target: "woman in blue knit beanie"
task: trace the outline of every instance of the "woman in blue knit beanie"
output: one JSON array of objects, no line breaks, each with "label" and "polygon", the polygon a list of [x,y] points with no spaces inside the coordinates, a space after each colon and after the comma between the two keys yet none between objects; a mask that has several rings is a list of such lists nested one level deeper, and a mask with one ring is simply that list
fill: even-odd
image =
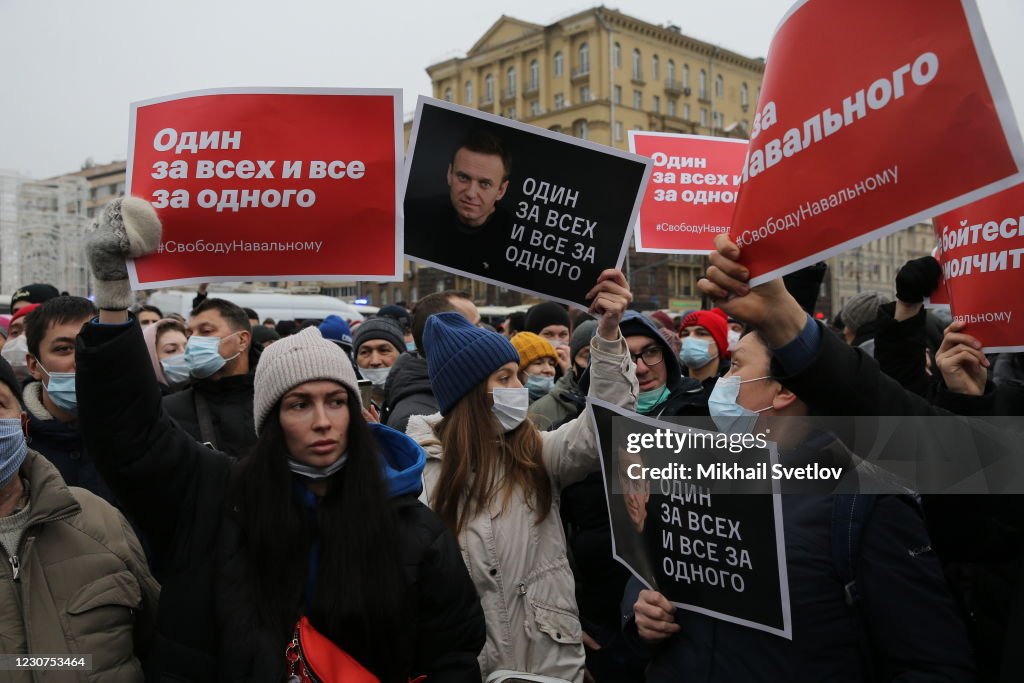
[{"label": "woman in blue knit beanie", "polygon": [[[504,336],[475,327],[458,313],[446,312],[429,317],[423,338],[431,384],[441,413],[410,418],[407,432],[427,450],[423,498],[458,536],[459,544],[481,600],[487,624],[487,643],[479,658],[483,675],[502,669],[542,674],[580,683],[583,679],[584,656],[583,637],[558,509],[561,490],[599,468],[597,438],[588,412],[552,432],[539,432],[527,418],[529,394],[518,379],[519,354]],[[618,270],[604,270],[588,297],[592,302],[590,312],[599,319],[597,334],[591,339],[591,395],[632,409],[638,393],[634,364],[617,326],[632,297],[624,275]]]}]

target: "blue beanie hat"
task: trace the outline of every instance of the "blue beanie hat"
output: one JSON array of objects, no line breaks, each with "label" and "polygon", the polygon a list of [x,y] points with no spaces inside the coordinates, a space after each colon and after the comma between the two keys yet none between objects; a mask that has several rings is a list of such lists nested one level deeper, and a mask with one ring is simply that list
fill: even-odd
[{"label": "blue beanie hat", "polygon": [[346,321],[337,315],[328,315],[321,323],[318,328],[323,338],[338,343],[351,350],[353,346],[351,331],[350,327]]},{"label": "blue beanie hat", "polygon": [[464,316],[455,312],[444,312],[429,316],[424,329],[424,345],[431,350],[427,360],[429,379],[441,413],[445,416],[462,397],[502,366],[511,362],[518,366],[520,358],[514,346],[502,335],[473,326]]}]

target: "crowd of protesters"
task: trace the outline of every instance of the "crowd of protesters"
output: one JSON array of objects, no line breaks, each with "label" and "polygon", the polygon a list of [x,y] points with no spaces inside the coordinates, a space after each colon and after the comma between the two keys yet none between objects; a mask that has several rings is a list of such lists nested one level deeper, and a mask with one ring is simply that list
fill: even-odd
[{"label": "crowd of protesters", "polygon": [[[631,310],[632,293],[621,271],[606,270],[594,284],[587,316],[546,301],[487,330],[470,296],[453,290],[429,294],[410,308],[389,305],[359,324],[339,318],[276,322],[201,290],[187,318],[136,303],[124,260],[155,250],[161,227],[151,207],[139,199],[117,199],[103,211],[87,244],[96,300],[64,295],[48,284],[17,289],[0,333],[0,654],[92,655],[90,681],[214,681],[350,680],[468,682],[531,674],[577,683],[807,681],[1024,681],[1023,513],[1018,496],[880,495],[872,498],[848,577],[833,566],[835,499],[828,495],[785,495],[781,505],[794,635],[788,639],[677,607],[616,562],[594,422],[588,417],[587,395],[651,418],[710,417],[753,428],[759,419],[813,415],[1019,415],[1024,408],[1024,363],[1017,353],[988,358],[960,322],[943,325],[921,303],[936,288],[941,270],[930,256],[907,262],[897,275],[895,301],[873,292],[852,298],[829,325],[813,315],[823,265],[750,288],[737,245],[720,235],[700,288],[710,307],[676,316]],[[849,455],[835,435],[787,433],[778,438],[783,457],[807,462]],[[325,677],[307,677],[320,661],[346,665]]]}]

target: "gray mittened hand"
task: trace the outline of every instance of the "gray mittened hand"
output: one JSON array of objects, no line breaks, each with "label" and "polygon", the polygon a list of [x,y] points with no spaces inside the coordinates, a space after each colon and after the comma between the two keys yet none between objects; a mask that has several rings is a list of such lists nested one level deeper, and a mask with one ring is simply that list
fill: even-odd
[{"label": "gray mittened hand", "polygon": [[129,308],[134,300],[130,287],[126,262],[127,257],[139,257],[153,252],[159,244],[161,235],[161,225],[155,211],[149,203],[141,199],[130,197],[115,199],[108,203],[94,224],[86,243],[86,252],[92,273],[96,303],[101,309],[120,310]]}]

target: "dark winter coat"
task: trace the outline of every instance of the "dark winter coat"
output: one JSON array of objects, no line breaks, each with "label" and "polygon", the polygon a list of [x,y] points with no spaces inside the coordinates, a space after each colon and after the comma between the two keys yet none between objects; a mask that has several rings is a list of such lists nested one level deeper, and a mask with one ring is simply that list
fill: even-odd
[{"label": "dark winter coat", "polygon": [[[234,582],[240,571],[239,528],[224,511],[233,459],[198,443],[170,420],[161,408],[159,391],[137,323],[121,326],[87,324],[79,336],[76,361],[84,440],[91,450],[104,453],[97,464],[131,517],[149,536],[163,580],[163,591],[154,641],[146,665],[150,681],[280,681],[284,673],[284,645],[274,635],[251,629],[243,635],[226,625],[251,612],[254,596]],[[455,542],[431,510],[403,496],[395,499],[400,522],[402,565],[416,603],[406,618],[415,622],[417,660],[407,663],[410,672],[426,674],[432,682],[480,681],[476,657],[485,639],[483,614]],[[397,438],[416,448],[406,437],[387,430],[377,441]],[[406,457],[390,443],[382,447],[382,455]]]},{"label": "dark winter coat", "polygon": [[[984,680],[1014,681],[1024,666],[1024,653],[1018,645],[1024,634],[1024,597],[1020,564],[1024,555],[1024,503],[1021,496],[925,495],[922,502],[935,548],[942,561],[957,575],[956,593],[969,622],[981,667],[991,668]],[[771,373],[802,400],[815,415],[937,416],[999,414],[998,402],[1015,400],[1002,398],[991,384],[983,397],[970,397],[939,391],[933,403],[901,387],[899,383],[882,372],[877,362],[862,351],[848,345],[820,325],[821,344],[812,362],[800,372],[788,374],[775,358]],[[1002,664],[1003,679],[994,678],[1004,657],[1017,657],[1012,664]],[[978,434],[973,439],[983,452],[984,435]]]},{"label": "dark winter coat", "polygon": [[42,383],[32,382],[24,386],[23,399],[29,421],[27,437],[31,448],[44,456],[56,467],[67,485],[83,488],[117,506],[114,495],[100,474],[95,463],[84,446],[77,422],[62,422],[51,415],[46,409],[42,401]]},{"label": "dark winter coat", "polygon": [[[256,438],[253,415],[253,370],[249,374],[232,376],[216,380],[207,379],[195,381],[188,389],[163,397],[163,405],[168,415],[199,443],[210,442],[217,449],[237,458],[246,456],[255,444]],[[204,434],[199,417],[198,400],[204,400],[209,411],[213,434]]]},{"label": "dark winter coat", "polygon": [[428,375],[426,360],[417,354],[408,353],[399,355],[385,383],[386,406],[382,420],[386,425],[404,433],[410,417],[414,415],[431,415],[438,412],[438,403],[432,392]]}]

